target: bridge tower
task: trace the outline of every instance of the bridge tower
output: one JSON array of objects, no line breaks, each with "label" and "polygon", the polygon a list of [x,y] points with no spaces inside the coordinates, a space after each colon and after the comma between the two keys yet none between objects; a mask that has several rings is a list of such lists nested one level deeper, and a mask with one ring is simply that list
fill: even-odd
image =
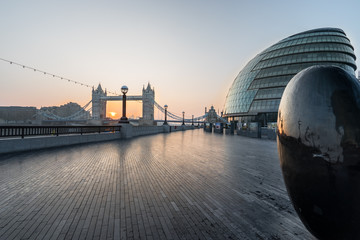
[{"label": "bridge tower", "polygon": [[93,87],[92,92],[92,119],[99,120],[105,119],[106,117],[106,100],[102,100],[101,97],[103,97],[107,96],[107,91],[102,89],[101,84],[100,83],[95,91]]},{"label": "bridge tower", "polygon": [[143,125],[153,125],[154,123],[154,111],[155,93],[153,88],[152,90],[150,83],[148,83],[146,90],[143,86],[142,94],[143,110],[142,118],[140,120],[140,124]]}]

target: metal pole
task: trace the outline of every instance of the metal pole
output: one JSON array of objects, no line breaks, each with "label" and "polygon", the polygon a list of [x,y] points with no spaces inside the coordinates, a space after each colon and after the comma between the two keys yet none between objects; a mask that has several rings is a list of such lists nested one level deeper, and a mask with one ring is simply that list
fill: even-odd
[{"label": "metal pole", "polygon": [[124,92],[123,95],[123,115],[120,120],[119,123],[129,123],[128,118],[126,116],[126,96]]},{"label": "metal pole", "polygon": [[184,116],[185,112],[181,112],[183,113],[183,118],[182,125],[185,125],[184,120]]},{"label": "metal pole", "polygon": [[122,118],[126,118],[126,96],[127,95],[123,94],[123,114]]}]

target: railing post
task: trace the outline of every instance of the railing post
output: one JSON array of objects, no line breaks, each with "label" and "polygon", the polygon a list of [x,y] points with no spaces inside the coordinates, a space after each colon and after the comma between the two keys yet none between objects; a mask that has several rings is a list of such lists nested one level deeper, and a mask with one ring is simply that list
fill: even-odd
[{"label": "railing post", "polygon": [[56,127],[56,136],[59,136],[59,127]]},{"label": "railing post", "polygon": [[24,137],[24,127],[21,127],[22,132],[21,134],[22,140]]},{"label": "railing post", "polygon": [[80,127],[80,132],[82,136],[83,133],[83,127]]},{"label": "railing post", "polygon": [[101,127],[99,125],[99,135],[101,132]]}]

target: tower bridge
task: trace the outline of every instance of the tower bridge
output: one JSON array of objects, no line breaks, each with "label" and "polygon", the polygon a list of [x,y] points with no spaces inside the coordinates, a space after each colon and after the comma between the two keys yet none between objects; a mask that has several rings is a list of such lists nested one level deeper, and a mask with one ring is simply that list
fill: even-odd
[{"label": "tower bridge", "polygon": [[[142,101],[142,117],[140,120],[140,125],[152,125],[154,122],[154,113],[155,91],[148,82],[147,88],[143,87],[142,91],[142,95],[126,96],[126,101]],[[106,115],[106,101],[122,101],[124,97],[120,96],[107,96],[107,91],[102,89],[101,84],[99,84],[97,88],[92,90],[92,118],[96,120],[101,120],[105,119]]]},{"label": "tower bridge", "polygon": [[[47,110],[38,110],[36,114],[43,117],[46,121],[80,121],[95,120],[103,123],[106,119],[107,107],[107,101],[123,101],[123,96],[108,96],[108,91],[102,88],[100,83],[97,88],[92,87],[92,99],[77,112],[73,113],[69,116],[58,116],[52,112]],[[184,112],[182,117],[168,111],[155,101],[155,91],[148,82],[147,87],[142,89],[142,95],[126,95],[126,101],[142,101],[142,116],[139,121],[139,125],[153,125],[162,120],[154,119],[154,111],[155,107],[171,119],[167,122],[199,123],[205,121],[209,121],[214,118],[214,113],[217,117],[214,119],[219,119],[224,122],[226,122],[226,120],[217,115],[215,111],[210,111],[201,116],[185,119]]]}]

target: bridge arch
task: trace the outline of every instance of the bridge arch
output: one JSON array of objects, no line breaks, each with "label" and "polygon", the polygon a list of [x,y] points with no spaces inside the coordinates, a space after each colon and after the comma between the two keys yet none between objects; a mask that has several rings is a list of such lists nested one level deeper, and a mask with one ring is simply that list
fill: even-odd
[{"label": "bridge arch", "polygon": [[[154,113],[155,91],[148,82],[147,88],[143,87],[142,95],[125,96],[127,101],[142,101],[142,117],[139,122],[142,125],[154,125]],[[102,89],[101,84],[99,84],[97,88],[92,90],[92,118],[95,120],[104,120],[106,117],[106,105],[107,101],[122,101],[122,96],[107,96],[107,91]]]}]

